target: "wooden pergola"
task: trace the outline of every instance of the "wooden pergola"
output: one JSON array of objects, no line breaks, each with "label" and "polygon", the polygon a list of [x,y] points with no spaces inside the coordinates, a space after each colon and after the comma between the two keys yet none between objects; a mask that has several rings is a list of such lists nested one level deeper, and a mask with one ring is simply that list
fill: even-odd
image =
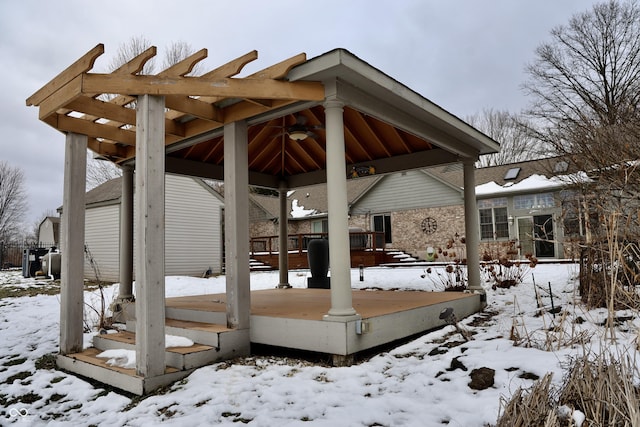
[{"label": "wooden pergola", "polygon": [[[247,332],[250,327],[248,185],[280,190],[281,209],[280,234],[283,241],[287,235],[286,190],[316,183],[328,183],[331,281],[331,307],[324,319],[330,322],[349,322],[360,317],[352,305],[350,277],[346,181],[353,170],[366,170],[381,174],[451,163],[464,164],[467,251],[470,288],[480,294],[477,211],[475,201],[474,164],[479,155],[498,151],[498,143],[342,48],[308,60],[304,53],[240,78],[243,68],[258,58],[256,50],[200,75],[188,75],[207,54],[206,48],[155,75],[141,75],[144,64],[157,54],[154,46],[111,73],[92,73],[94,63],[105,51],[100,43],[27,99],[27,105],[39,107],[39,119],[66,134],[62,234],[63,265],[62,270],[60,354],[64,356],[82,349],[82,301],[86,148],[120,166],[124,172],[120,237],[121,301],[132,300],[133,244],[133,211],[136,204],[136,330],[137,374],[148,379],[165,374],[164,345],[164,174],[172,173],[224,180],[227,301],[227,327]],[[279,287],[288,287],[286,251],[281,251]],[[237,354],[249,352],[249,334]]]}]

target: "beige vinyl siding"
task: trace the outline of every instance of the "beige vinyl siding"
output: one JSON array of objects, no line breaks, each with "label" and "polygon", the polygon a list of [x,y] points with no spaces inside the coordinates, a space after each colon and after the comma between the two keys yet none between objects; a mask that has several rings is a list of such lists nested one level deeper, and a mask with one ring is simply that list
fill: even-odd
[{"label": "beige vinyl siding", "polygon": [[218,274],[221,270],[221,211],[223,204],[221,200],[191,178],[167,174],[165,190],[165,275],[201,275],[210,267]]},{"label": "beige vinyl siding", "polygon": [[[86,210],[85,225],[85,245],[91,253],[99,271],[99,279],[104,281],[115,282],[119,281],[119,205],[111,205],[88,209]],[[85,278],[95,280],[95,274],[93,269],[90,265],[85,255]]]},{"label": "beige vinyl siding", "polygon": [[355,215],[361,214],[389,212],[428,207],[438,207],[458,205],[463,203],[463,193],[418,170],[391,174],[385,177],[359,200],[353,205],[351,213]]},{"label": "beige vinyl siding", "polygon": [[[210,192],[197,181],[191,178],[172,175],[167,175],[165,183],[165,275],[190,275],[201,276],[210,266],[215,274],[222,271],[221,213],[223,205],[222,200]],[[85,230],[85,242],[97,263],[101,280],[113,282],[119,282],[119,238],[120,208],[119,204],[90,208],[86,209]],[[85,259],[85,278],[95,279],[94,271]],[[134,211],[134,267],[136,252],[135,234],[137,229],[136,216]]]}]

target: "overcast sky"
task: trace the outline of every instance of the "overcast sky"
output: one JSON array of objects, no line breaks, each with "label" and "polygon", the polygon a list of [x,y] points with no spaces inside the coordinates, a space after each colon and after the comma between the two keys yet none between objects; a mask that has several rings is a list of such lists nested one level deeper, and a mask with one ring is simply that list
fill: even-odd
[{"label": "overcast sky", "polygon": [[67,1],[34,0],[16,1],[0,0],[0,94],[0,158],[25,173],[29,208],[24,220],[29,225],[42,218],[43,213],[61,206],[64,156],[64,136],[38,120],[38,108],[27,107],[24,100],[98,43],[105,44],[105,54],[96,61],[94,71],[105,72],[119,46],[134,37],[143,36],[158,48],[160,58],[167,46],[176,41],[187,42],[195,51],[206,47],[210,56],[202,63],[203,70],[209,70],[254,49],[259,51],[259,59],[246,68],[247,74],[302,52],[310,59],[336,48],[344,48],[462,119],[488,108],[518,112],[528,103],[519,86],[526,78],[523,67],[533,59],[535,47],[548,39],[551,28],[566,23],[573,14],[590,9],[595,2],[590,0],[406,0],[380,1],[376,0],[286,1],[282,0],[182,1],[151,0]]}]

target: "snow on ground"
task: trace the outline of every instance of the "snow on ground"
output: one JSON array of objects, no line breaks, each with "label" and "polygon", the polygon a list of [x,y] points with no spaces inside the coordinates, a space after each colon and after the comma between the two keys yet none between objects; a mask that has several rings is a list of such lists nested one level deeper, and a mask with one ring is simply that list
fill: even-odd
[{"label": "snow on ground", "polygon": [[[466,343],[452,325],[437,330],[349,367],[334,367],[290,357],[254,356],[231,363],[219,363],[196,370],[191,376],[161,392],[143,399],[132,398],[51,368],[35,368],[41,357],[57,351],[59,329],[59,296],[51,295],[0,299],[0,424],[61,426],[66,425],[127,426],[174,425],[179,426],[236,425],[244,423],[253,426],[481,426],[496,423],[502,397],[506,399],[519,387],[530,387],[536,378],[553,371],[555,383],[562,381],[564,362],[585,349],[606,345],[616,352],[634,353],[640,324],[637,314],[617,328],[615,344],[605,337],[604,329],[595,325],[604,322],[606,310],[583,311],[575,302],[576,266],[571,264],[540,264],[527,275],[523,284],[511,289],[488,290],[488,305],[485,311],[462,321],[460,326],[474,333],[473,340]],[[352,271],[353,288],[432,290],[439,287],[422,268],[405,266],[400,268],[366,268],[361,282],[358,269]],[[224,292],[224,277],[201,279],[186,277],[166,277],[166,297]],[[495,384],[484,391],[469,388],[471,370],[487,367],[495,370]],[[279,283],[278,272],[256,272],[251,274],[252,289],[273,288]],[[549,312],[537,317],[536,292],[550,308],[549,282],[554,296],[554,305],[564,310],[554,318]],[[22,279],[19,272],[1,272],[0,285],[38,286],[32,279]],[[290,272],[290,283],[295,287],[305,287],[307,271]],[[100,302],[99,291],[86,292],[86,302],[96,308]],[[106,300],[110,302],[117,290],[117,285],[104,289]],[[515,347],[512,338],[517,338],[521,345]],[[574,343],[580,337],[585,344]]]}]

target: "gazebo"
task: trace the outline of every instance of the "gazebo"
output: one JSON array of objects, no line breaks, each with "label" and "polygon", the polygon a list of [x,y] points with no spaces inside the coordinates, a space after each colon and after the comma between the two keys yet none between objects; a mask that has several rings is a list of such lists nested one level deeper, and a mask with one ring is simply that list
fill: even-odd
[{"label": "gazebo", "polygon": [[[333,50],[308,61],[304,53],[240,78],[243,67],[259,58],[256,50],[198,76],[188,75],[197,63],[207,57],[206,48],[155,75],[140,75],[143,65],[157,53],[154,46],[109,74],[91,73],[95,60],[105,52],[100,43],[27,99],[27,105],[39,107],[39,119],[66,134],[61,248],[62,252],[60,340],[59,367],[141,394],[189,374],[195,367],[223,358],[249,354],[251,341],[331,353],[336,363],[348,363],[352,354],[445,324],[437,315],[444,304],[455,308],[459,317],[479,311],[485,302],[480,281],[477,212],[475,198],[474,164],[479,155],[495,152],[500,148],[495,141],[344,49]],[[467,263],[470,292],[423,304],[410,297],[407,306],[389,304],[393,295],[377,294],[377,302],[360,300],[351,287],[346,181],[355,171],[382,174],[452,163],[463,164]],[[120,241],[120,293],[117,306],[135,308],[130,334],[115,341],[136,349],[136,370],[109,368],[83,345],[84,202],[87,148],[123,168]],[[178,313],[189,308],[189,301],[166,301],[164,267],[164,175],[170,173],[224,180],[226,293],[222,307],[197,307],[201,316],[179,317]],[[250,293],[248,196],[249,186],[260,186],[280,191],[280,247],[287,247],[286,192],[297,187],[327,182],[331,285],[329,289],[289,289],[286,251],[280,251],[280,282],[271,295]],[[165,332],[174,331],[208,332],[218,337],[195,349],[165,349]],[[319,301],[327,301],[318,315],[269,314],[269,306],[285,303],[291,312],[308,310]],[[135,299],[132,284],[135,270]]]}]

